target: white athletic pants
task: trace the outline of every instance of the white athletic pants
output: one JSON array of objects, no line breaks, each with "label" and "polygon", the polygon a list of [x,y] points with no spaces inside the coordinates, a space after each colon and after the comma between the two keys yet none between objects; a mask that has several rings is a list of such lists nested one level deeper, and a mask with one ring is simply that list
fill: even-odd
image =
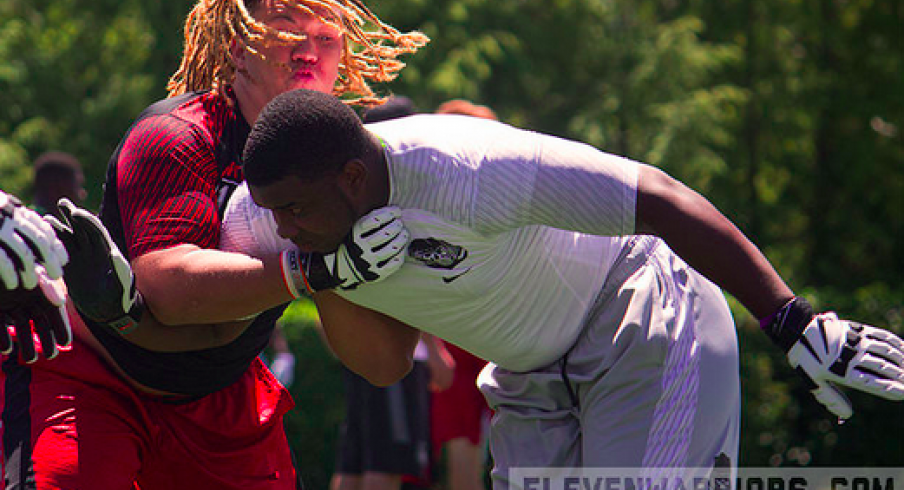
[{"label": "white athletic pants", "polygon": [[540,369],[523,373],[512,372],[489,364],[477,381],[494,412],[489,440],[495,466],[492,474],[494,490],[521,488],[520,482],[509,481],[509,471],[515,467],[704,468],[737,464],[740,400],[738,356],[735,326],[722,291],[688,266],[657,238],[639,237],[625,251],[608,278],[576,344],[560,361]]}]

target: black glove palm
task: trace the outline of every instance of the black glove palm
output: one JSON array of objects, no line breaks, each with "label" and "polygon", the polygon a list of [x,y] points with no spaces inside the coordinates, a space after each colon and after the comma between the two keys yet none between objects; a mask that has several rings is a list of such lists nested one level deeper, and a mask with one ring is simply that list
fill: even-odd
[{"label": "black glove palm", "polygon": [[19,347],[20,355],[25,362],[34,362],[38,356],[33,336],[33,331],[40,341],[42,352],[47,359],[53,359],[58,353],[58,346],[67,347],[72,339],[70,326],[64,305],[65,295],[62,285],[54,284],[43,272],[39,272],[39,286],[32,289],[19,288],[0,294],[0,324],[3,328],[0,332],[0,354],[10,354],[13,349],[13,339],[5,326],[10,325],[15,329],[15,340]]},{"label": "black glove palm", "polygon": [[66,248],[70,259],[64,270],[64,278],[74,305],[84,317],[98,323],[105,324],[125,334],[140,321],[143,311],[143,304],[136,288],[133,274],[130,266],[99,219],[88,211],[77,207],[65,198],[59,202],[63,222],[52,218],[47,218]]}]

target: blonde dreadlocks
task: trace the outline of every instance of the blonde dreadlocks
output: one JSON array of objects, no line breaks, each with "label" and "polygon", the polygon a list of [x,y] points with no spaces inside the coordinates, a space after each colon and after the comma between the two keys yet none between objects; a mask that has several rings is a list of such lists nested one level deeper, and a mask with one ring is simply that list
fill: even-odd
[{"label": "blonde dreadlocks", "polygon": [[[303,36],[271,28],[256,20],[249,12],[263,0],[199,0],[188,16],[184,27],[185,44],[181,65],[166,85],[170,96],[198,90],[212,89],[221,93],[235,79],[236,67],[230,53],[230,44],[234,40],[243,44],[252,54],[265,59],[260,49],[274,43],[288,43],[304,40]],[[384,82],[394,80],[405,64],[397,59],[402,54],[415,52],[429,42],[429,38],[420,32],[402,33],[380,20],[358,0],[283,0],[286,5],[317,16],[324,22],[340,28],[345,33],[345,42],[339,65],[339,76],[334,91],[335,95],[353,94],[359,97],[348,102],[368,106],[380,104],[384,99],[375,96],[367,81]],[[338,13],[338,19],[325,16],[323,11]],[[364,31],[366,24],[376,26],[374,31]]]}]

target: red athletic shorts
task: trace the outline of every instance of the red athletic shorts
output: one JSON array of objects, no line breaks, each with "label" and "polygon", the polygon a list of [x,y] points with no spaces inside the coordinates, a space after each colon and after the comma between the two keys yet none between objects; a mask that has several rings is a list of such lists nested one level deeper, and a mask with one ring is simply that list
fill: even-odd
[{"label": "red athletic shorts", "polygon": [[456,363],[452,385],[449,389],[432,394],[431,413],[431,431],[435,455],[439,455],[442,445],[451,440],[458,438],[466,438],[473,444],[480,443],[483,420],[490,411],[484,397],[476,386],[477,376],[486,364],[485,361],[449,343],[444,344],[452,355]]},{"label": "red athletic shorts", "polygon": [[4,460],[8,481],[20,484],[21,488],[115,490],[138,488],[143,490],[258,489],[296,489],[296,477],[281,418],[294,404],[290,396],[260,361],[256,360],[241,379],[221,391],[187,403],[178,403],[136,392],[108,367],[106,363],[77,339],[70,348],[51,361],[42,360],[27,366],[7,357],[3,364],[3,428]]}]

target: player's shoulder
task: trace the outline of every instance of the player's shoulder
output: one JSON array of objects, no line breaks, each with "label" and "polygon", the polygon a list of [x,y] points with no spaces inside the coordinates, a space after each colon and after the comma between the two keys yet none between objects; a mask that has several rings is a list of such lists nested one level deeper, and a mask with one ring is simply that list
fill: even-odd
[{"label": "player's shoulder", "polygon": [[411,153],[445,155],[464,155],[490,147],[497,141],[517,138],[520,130],[500,122],[463,115],[418,114],[410,116],[366,125],[368,130],[380,137],[389,153],[399,155]]},{"label": "player's shoulder", "polygon": [[367,128],[376,134],[390,136],[405,135],[410,139],[443,139],[456,134],[480,134],[488,131],[493,132],[515,129],[503,123],[497,121],[469,116],[450,114],[416,114],[374,123],[365,124]]},{"label": "player's shoulder", "polygon": [[225,98],[211,92],[193,92],[163,99],[148,106],[137,118],[127,134],[127,139],[153,138],[156,143],[163,144],[178,142],[193,141],[200,137],[210,141],[212,134],[218,132],[218,128],[234,118],[233,109]]},{"label": "player's shoulder", "polygon": [[255,204],[251,196],[248,188],[247,183],[243,182],[236,187],[229,199],[224,216],[231,218],[234,217],[241,217],[247,219],[256,219],[266,214],[268,211]]}]

